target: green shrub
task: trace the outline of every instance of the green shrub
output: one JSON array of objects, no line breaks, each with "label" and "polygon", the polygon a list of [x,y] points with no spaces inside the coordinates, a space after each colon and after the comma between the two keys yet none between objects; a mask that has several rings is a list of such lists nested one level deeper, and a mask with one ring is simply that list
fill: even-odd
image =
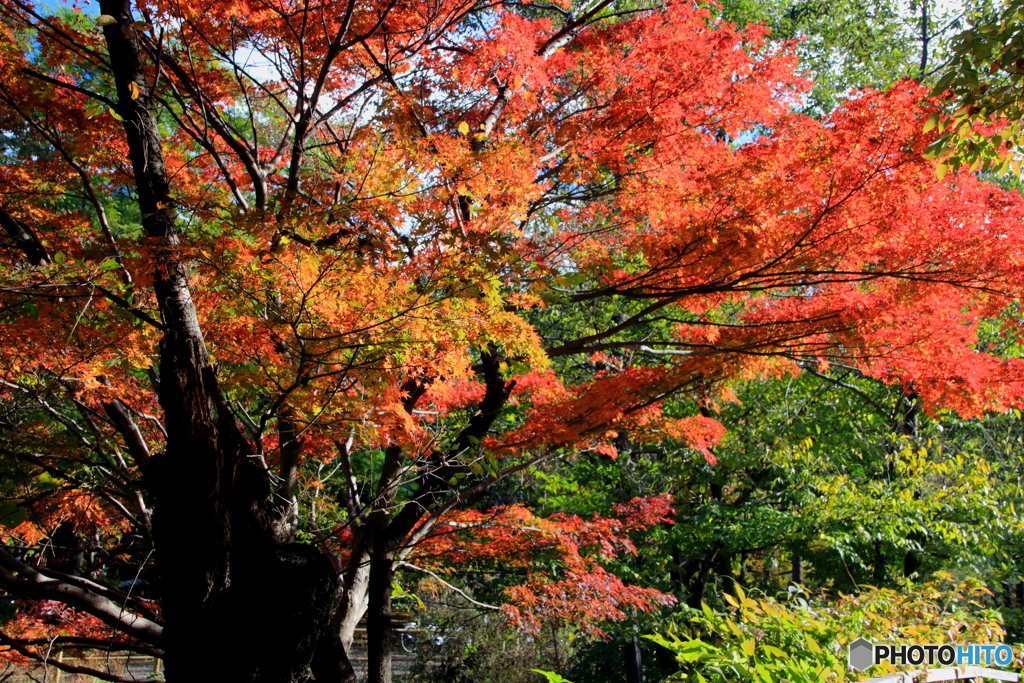
[{"label": "green shrub", "polygon": [[[984,607],[981,600],[989,592],[977,581],[954,582],[951,576],[942,573],[923,585],[908,584],[902,591],[870,588],[855,596],[842,596],[833,602],[814,605],[798,593],[783,601],[751,598],[737,585],[734,595],[722,595],[730,607],[724,612],[716,612],[706,605],[685,615],[684,624],[648,638],[674,652],[682,670],[666,679],[694,681],[698,683],[778,683],[784,680],[796,683],[840,682],[865,677],[847,670],[847,644],[861,637],[875,642],[922,643],[1001,643],[1004,633],[998,613]],[[896,670],[888,664],[871,668],[872,675]]]}]

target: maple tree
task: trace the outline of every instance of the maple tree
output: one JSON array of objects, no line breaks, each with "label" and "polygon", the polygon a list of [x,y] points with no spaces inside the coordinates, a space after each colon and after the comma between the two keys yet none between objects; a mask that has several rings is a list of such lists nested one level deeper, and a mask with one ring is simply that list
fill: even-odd
[{"label": "maple tree", "polygon": [[[0,343],[6,543],[0,549],[0,588],[18,599],[57,601],[121,634],[111,644],[165,657],[167,681],[353,681],[348,653],[358,621],[366,617],[370,681],[390,681],[392,589],[396,572],[445,536],[495,482],[568,450],[616,455],[616,439],[679,441],[712,458],[723,431],[713,407],[733,397],[727,379],[799,372],[799,363],[856,365],[864,374],[911,388],[926,405],[977,415],[1019,402],[1021,364],[979,351],[976,331],[1022,292],[1022,198],[963,173],[937,180],[922,123],[937,108],[913,82],[859,95],[822,121],[793,110],[809,85],[796,74],[792,46],[770,47],[756,25],[740,32],[689,2],[643,8],[601,0],[578,5],[458,0],[299,3],[288,0],[214,0],[200,6],[101,0],[99,17],[49,11],[23,0],[0,1],[0,223],[4,227]],[[510,593],[508,612],[524,622],[568,608],[562,585],[582,588],[584,618],[615,618],[618,604],[651,610],[666,597],[607,575],[600,561],[629,548],[628,534],[663,515],[662,502],[647,499],[611,518],[534,520],[518,509],[490,512],[536,523],[567,574],[536,576]],[[703,409],[683,415],[666,408],[666,397],[689,392]],[[27,627],[3,642],[31,659],[36,632]],[[91,620],[64,636],[69,644],[97,644]]]}]

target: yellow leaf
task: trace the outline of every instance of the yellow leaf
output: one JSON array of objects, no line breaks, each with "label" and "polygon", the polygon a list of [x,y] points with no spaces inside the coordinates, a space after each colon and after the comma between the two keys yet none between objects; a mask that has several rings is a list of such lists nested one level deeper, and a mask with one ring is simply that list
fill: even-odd
[{"label": "yellow leaf", "polygon": [[737,624],[731,619],[726,619],[726,624],[730,631],[732,631],[738,638],[742,638],[744,634]]},{"label": "yellow leaf", "polygon": [[464,135],[468,135],[469,131],[469,125],[465,122],[461,122],[458,127],[459,131]]},{"label": "yellow leaf", "polygon": [[129,81],[128,87],[130,94],[132,100],[136,100],[141,95],[141,91],[137,83],[133,81]]},{"label": "yellow leaf", "polygon": [[105,26],[119,23],[113,15],[101,14],[96,21],[96,26]]}]

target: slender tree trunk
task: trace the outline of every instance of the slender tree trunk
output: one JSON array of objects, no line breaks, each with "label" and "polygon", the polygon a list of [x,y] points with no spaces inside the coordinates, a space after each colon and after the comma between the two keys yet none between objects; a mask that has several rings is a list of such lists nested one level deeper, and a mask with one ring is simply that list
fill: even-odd
[{"label": "slender tree trunk", "polygon": [[874,545],[874,559],[872,577],[872,583],[876,586],[882,586],[885,581],[887,573],[887,564],[888,558],[883,551],[882,545],[880,541],[876,541]]},{"label": "slender tree trunk", "polygon": [[[369,567],[367,624],[369,683],[390,683],[392,678],[391,660],[392,656],[391,592],[396,560],[409,541],[410,534],[428,511],[432,510],[452,493],[450,479],[460,469],[450,463],[477,446],[486,435],[494,421],[508,400],[515,385],[514,380],[507,383],[502,379],[500,357],[492,349],[481,353],[481,373],[485,380],[485,392],[477,411],[462,430],[447,453],[433,453],[436,467],[421,477],[419,487],[410,500],[402,504],[395,514],[389,510],[397,490],[396,484],[403,474],[403,453],[397,448],[386,453],[378,494],[380,508],[370,515],[362,532],[366,543],[372,543]],[[408,394],[403,405],[409,412],[430,384],[419,379],[410,379],[402,387]]]},{"label": "slender tree trunk", "polygon": [[688,606],[695,609],[699,609],[711,575],[712,567],[703,562],[695,561],[692,563],[697,566],[689,573],[689,578],[686,583],[686,590],[687,596],[685,601]]},{"label": "slender tree trunk", "polygon": [[625,648],[625,670],[627,683],[643,683],[644,679],[642,661],[642,655],[639,640],[635,633],[630,636]]},{"label": "slender tree trunk", "polygon": [[349,569],[346,575],[345,590],[341,605],[336,613],[334,626],[344,647],[349,650],[354,639],[356,627],[368,608],[368,589],[370,572],[369,555],[361,552],[355,547]]},{"label": "slender tree trunk", "polygon": [[392,640],[393,632],[391,620],[391,600],[394,560],[389,552],[375,552],[370,564],[367,619],[368,683],[392,683]]},{"label": "slender tree trunk", "polygon": [[928,7],[928,0],[922,0],[921,9],[922,13],[921,20],[921,44],[922,42],[919,76],[919,80],[923,81],[927,75],[927,68],[929,57],[929,44],[931,39],[929,22]]}]

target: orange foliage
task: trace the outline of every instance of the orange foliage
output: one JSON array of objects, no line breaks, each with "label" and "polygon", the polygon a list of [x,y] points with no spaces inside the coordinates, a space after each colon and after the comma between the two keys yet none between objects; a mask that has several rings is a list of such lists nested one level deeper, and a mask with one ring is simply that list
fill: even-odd
[{"label": "orange foliage", "polygon": [[[630,533],[643,531],[656,524],[671,523],[671,496],[663,495],[648,499],[635,498],[627,504],[616,506],[616,517],[596,517],[586,520],[574,515],[556,514],[549,518],[539,518],[522,506],[498,507],[485,512],[467,511],[454,512],[444,516],[433,533],[420,544],[412,557],[417,561],[459,567],[471,563],[524,571],[525,581],[504,591],[509,602],[501,607],[511,623],[529,632],[538,633],[543,624],[550,622],[573,626],[594,635],[602,635],[601,622],[622,620],[630,610],[650,611],[676,602],[674,597],[653,589],[627,584],[601,566],[601,560],[610,560],[623,553],[635,555],[638,551],[630,538]],[[542,567],[558,566],[556,573]]]}]

